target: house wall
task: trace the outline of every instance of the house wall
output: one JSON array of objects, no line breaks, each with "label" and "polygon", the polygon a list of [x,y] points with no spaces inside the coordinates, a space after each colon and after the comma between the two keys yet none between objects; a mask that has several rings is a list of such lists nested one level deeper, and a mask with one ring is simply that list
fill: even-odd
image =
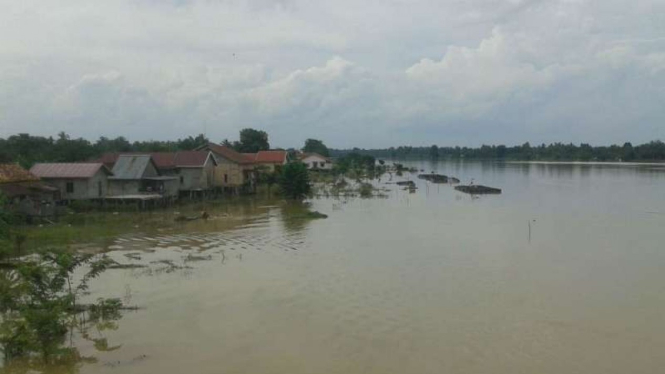
[{"label": "house wall", "polygon": [[[51,185],[59,189],[61,200],[78,200],[93,199],[105,197],[108,193],[108,184],[107,175],[100,169],[93,177],[86,179],[73,179],[57,178],[59,179],[43,178],[42,180]],[[67,183],[73,183],[73,192],[67,192]],[[98,183],[100,183],[102,192],[100,197]]]},{"label": "house wall", "polygon": [[219,155],[214,155],[217,162],[217,166],[213,168],[213,185],[216,187],[237,187],[242,186],[245,182],[245,171],[253,169],[231,161]]},{"label": "house wall", "polygon": [[177,197],[179,194],[180,187],[180,183],[178,179],[175,179],[171,180],[167,180],[163,181],[164,185],[164,196]]},{"label": "house wall", "polygon": [[109,182],[109,195],[112,196],[126,195],[135,194],[139,194],[140,181],[136,180],[115,180],[111,179]]},{"label": "house wall", "polygon": [[142,177],[144,178],[151,177],[155,177],[159,175],[158,171],[157,170],[152,162],[149,162],[145,169],[143,174]]}]

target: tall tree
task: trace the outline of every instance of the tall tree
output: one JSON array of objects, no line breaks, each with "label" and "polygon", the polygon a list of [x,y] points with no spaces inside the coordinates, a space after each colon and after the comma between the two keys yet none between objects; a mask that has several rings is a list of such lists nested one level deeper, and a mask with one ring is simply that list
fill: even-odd
[{"label": "tall tree", "polygon": [[307,139],[303,148],[302,151],[308,153],[317,153],[323,156],[327,157],[331,156],[328,148],[321,140],[315,139]]},{"label": "tall tree", "polygon": [[263,150],[267,150],[270,148],[268,140],[268,135],[265,131],[257,130],[249,128],[246,128],[240,131],[240,141],[238,145],[238,151],[242,152],[246,152],[253,153]]},{"label": "tall tree", "polygon": [[279,178],[279,183],[282,194],[287,198],[297,200],[302,199],[311,192],[311,186],[308,171],[305,164],[298,162],[293,162],[285,165]]}]

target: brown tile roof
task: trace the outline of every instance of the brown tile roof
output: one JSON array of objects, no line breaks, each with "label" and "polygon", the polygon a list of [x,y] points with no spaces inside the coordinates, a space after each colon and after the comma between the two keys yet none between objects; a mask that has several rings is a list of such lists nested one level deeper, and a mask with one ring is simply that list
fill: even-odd
[{"label": "brown tile roof", "polygon": [[37,163],[31,168],[30,172],[38,177],[48,179],[71,178],[79,178],[86,179],[92,177],[101,169],[108,174],[112,174],[109,169],[101,163]]},{"label": "brown tile roof", "polygon": [[286,162],[287,156],[287,151],[279,150],[273,151],[260,151],[256,154],[255,163],[273,163],[282,164]]},{"label": "brown tile roof", "polygon": [[24,182],[37,181],[40,179],[23,168],[17,164],[0,164],[0,183],[11,183]]},{"label": "brown tile roof", "polygon": [[243,164],[250,164],[254,162],[246,157],[246,156],[228,147],[221,145],[213,143],[208,143],[207,145],[199,148],[200,149],[207,149],[211,151],[216,154],[220,155],[225,158],[236,163]]},{"label": "brown tile roof", "polygon": [[180,151],[176,153],[175,162],[176,167],[204,167],[210,153],[209,151]]}]

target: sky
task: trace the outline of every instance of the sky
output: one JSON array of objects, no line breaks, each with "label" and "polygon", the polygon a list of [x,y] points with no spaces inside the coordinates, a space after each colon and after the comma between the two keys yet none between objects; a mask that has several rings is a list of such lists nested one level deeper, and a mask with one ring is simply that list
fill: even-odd
[{"label": "sky", "polygon": [[564,142],[603,144],[665,140],[665,0],[343,0],[327,1],[305,0],[48,0],[0,0],[0,138],[19,133],[50,136],[64,130],[73,137],[95,138],[123,136],[131,140],[167,140],[205,133],[212,141],[236,140],[240,129],[250,127],[268,131],[272,147],[301,147],[306,138],[317,138],[334,148],[376,148],[402,145],[477,146],[483,144],[508,144]]}]

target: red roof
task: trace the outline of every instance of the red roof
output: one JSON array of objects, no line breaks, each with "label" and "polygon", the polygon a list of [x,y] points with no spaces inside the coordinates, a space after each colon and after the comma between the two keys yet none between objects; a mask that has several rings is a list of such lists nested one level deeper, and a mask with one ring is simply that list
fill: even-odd
[{"label": "red roof", "polygon": [[81,178],[86,179],[92,177],[101,169],[108,174],[112,173],[101,163],[38,163],[33,166],[30,171],[33,174],[41,178],[51,179],[64,178]]},{"label": "red roof", "polygon": [[256,154],[255,163],[271,163],[282,164],[286,163],[287,157],[287,151],[279,150],[273,151],[260,151]]},{"label": "red roof", "polygon": [[39,178],[17,164],[0,164],[0,183],[9,183],[24,182],[35,181],[39,180]]}]

